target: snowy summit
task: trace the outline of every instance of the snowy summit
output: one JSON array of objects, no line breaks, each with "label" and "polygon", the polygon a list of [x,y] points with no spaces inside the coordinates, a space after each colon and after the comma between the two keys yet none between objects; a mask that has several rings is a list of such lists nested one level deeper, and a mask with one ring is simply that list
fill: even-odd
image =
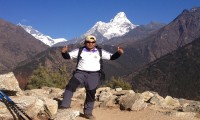
[{"label": "snowy summit", "polygon": [[41,41],[45,44],[49,46],[51,46],[59,42],[68,41],[64,38],[58,38],[54,39],[47,35],[42,34],[42,33],[37,30],[36,30],[30,26],[23,25],[19,23],[18,25],[22,27],[26,32],[30,34],[37,39]]},{"label": "snowy summit", "polygon": [[119,12],[114,18],[115,19],[111,19],[110,22],[106,23],[101,21],[97,22],[90,30],[86,32],[85,36],[90,34],[94,34],[97,31],[102,34],[105,38],[110,39],[114,37],[118,37],[123,35],[128,32],[132,29],[136,28],[139,25],[135,25],[130,22],[126,16],[127,15],[123,12]]}]

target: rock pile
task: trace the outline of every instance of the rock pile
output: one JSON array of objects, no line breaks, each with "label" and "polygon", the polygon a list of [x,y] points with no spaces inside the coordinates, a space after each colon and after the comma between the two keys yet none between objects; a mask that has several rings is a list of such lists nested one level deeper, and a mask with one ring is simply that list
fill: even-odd
[{"label": "rock pile", "polygon": [[[164,98],[155,92],[148,91],[141,93],[136,93],[132,90],[123,90],[120,88],[112,89],[108,87],[98,88],[96,95],[96,100],[95,107],[106,108],[117,108],[122,110],[135,111],[140,111],[150,107],[155,110],[160,111],[164,111],[168,115],[179,117],[187,117],[190,119],[198,119],[200,111],[200,101],[195,101],[183,99],[172,98],[171,96],[167,96]],[[17,81],[12,72],[4,75],[0,75],[0,90],[4,91],[7,93],[15,93],[15,95],[10,97],[13,101],[33,119],[36,120],[46,120],[50,119],[59,120],[74,120],[80,113],[79,111],[70,109],[68,110],[58,110],[59,101],[62,100],[62,95],[64,90],[56,88],[44,87],[40,89],[36,89],[23,91],[20,89]],[[1,100],[0,105],[0,120],[11,120],[15,117],[17,120],[17,114],[13,111],[8,109],[8,108]],[[76,102],[82,108],[85,97],[85,88],[79,88],[74,94],[72,100]]]}]

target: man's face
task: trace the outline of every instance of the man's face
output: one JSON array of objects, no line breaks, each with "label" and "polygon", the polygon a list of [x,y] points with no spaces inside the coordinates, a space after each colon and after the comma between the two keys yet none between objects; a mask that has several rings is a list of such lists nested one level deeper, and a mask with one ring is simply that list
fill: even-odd
[{"label": "man's face", "polygon": [[87,48],[91,50],[95,48],[94,47],[96,46],[96,41],[85,41],[85,44]]}]

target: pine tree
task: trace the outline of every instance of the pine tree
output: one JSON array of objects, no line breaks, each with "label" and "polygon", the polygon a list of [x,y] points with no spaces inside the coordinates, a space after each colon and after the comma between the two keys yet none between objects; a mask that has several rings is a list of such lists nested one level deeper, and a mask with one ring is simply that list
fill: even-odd
[{"label": "pine tree", "polygon": [[61,66],[58,70],[53,70],[49,68],[45,67],[40,64],[36,70],[34,70],[32,75],[30,76],[28,81],[29,81],[26,88],[29,89],[40,88],[44,86],[53,87],[55,87],[63,89],[66,85],[68,81],[70,78],[70,76],[68,72],[67,73],[66,65]]}]

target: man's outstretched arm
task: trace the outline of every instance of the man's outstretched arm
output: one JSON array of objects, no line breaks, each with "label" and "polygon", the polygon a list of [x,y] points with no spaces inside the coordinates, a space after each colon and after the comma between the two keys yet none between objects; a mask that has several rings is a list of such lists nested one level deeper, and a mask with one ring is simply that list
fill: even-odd
[{"label": "man's outstretched arm", "polygon": [[117,52],[112,55],[110,59],[111,60],[115,60],[119,58],[124,52],[122,48],[118,47],[118,48]]},{"label": "man's outstretched arm", "polygon": [[62,57],[65,59],[70,59],[71,58],[68,52],[68,47],[66,46],[62,48],[61,51]]}]

